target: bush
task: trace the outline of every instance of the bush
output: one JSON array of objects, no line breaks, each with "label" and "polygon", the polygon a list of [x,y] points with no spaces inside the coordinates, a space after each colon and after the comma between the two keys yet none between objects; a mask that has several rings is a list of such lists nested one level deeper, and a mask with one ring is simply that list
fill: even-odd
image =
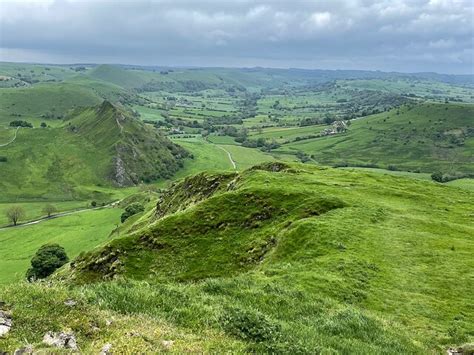
[{"label": "bush", "polygon": [[433,181],[440,182],[440,183],[444,182],[443,175],[441,172],[436,172],[432,174],[431,173],[431,178]]},{"label": "bush", "polygon": [[26,272],[26,277],[29,281],[33,281],[37,279],[42,279],[47,277],[53,273],[56,270],[65,264],[69,261],[69,259],[63,247],[57,244],[46,244],[41,246],[31,260],[31,268]]},{"label": "bush", "polygon": [[137,202],[136,202],[127,206],[121,216],[121,221],[122,223],[126,221],[131,216],[144,211],[144,206],[141,204]]},{"label": "bush", "polygon": [[398,171],[398,170],[397,166],[393,165],[394,164],[390,164],[389,166],[388,164],[388,170],[393,171]]},{"label": "bush", "polygon": [[0,162],[7,162],[8,161],[7,157],[3,156],[0,156]]},{"label": "bush", "polygon": [[226,310],[225,314],[221,318],[221,323],[224,330],[228,333],[244,340],[252,341],[257,343],[266,342],[274,342],[279,336],[281,329],[280,325],[273,322],[264,315],[257,311],[237,308],[231,308]]}]

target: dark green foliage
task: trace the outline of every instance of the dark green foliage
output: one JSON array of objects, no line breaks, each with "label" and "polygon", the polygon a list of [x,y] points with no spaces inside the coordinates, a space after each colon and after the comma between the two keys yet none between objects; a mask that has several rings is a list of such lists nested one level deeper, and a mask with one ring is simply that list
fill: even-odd
[{"label": "dark green foliage", "polygon": [[27,271],[26,278],[31,281],[31,280],[42,279],[47,277],[53,273],[56,270],[65,264],[69,261],[69,259],[63,247],[57,244],[46,244],[39,248],[34,256],[31,261],[31,268]]},{"label": "dark green foliage", "polygon": [[440,183],[444,182],[443,175],[441,172],[436,172],[432,174],[431,173],[431,178],[432,180],[438,182],[442,182]]},{"label": "dark green foliage", "polygon": [[10,124],[11,127],[18,127],[33,128],[33,125],[29,122],[21,120],[14,120],[16,121],[11,121]]},{"label": "dark green foliage", "polygon": [[8,161],[7,157],[3,156],[0,156],[0,162],[7,162]]},{"label": "dark green foliage", "polygon": [[91,201],[91,207],[95,208],[97,206],[97,202],[95,201]]},{"label": "dark green foliage", "polygon": [[127,206],[121,216],[121,221],[122,223],[126,221],[129,217],[144,211],[144,207],[141,203],[135,202],[137,203],[133,203]]}]

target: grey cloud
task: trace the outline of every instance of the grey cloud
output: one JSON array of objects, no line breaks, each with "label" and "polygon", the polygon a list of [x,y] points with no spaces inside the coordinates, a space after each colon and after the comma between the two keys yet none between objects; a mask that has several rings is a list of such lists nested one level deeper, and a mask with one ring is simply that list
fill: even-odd
[{"label": "grey cloud", "polygon": [[141,64],[247,66],[260,65],[285,67],[296,66],[314,68],[350,68],[411,71],[431,71],[461,73],[473,73],[473,5],[471,0],[412,0],[282,1],[248,1],[244,0],[188,1],[91,1],[84,0],[56,1],[7,1],[0,3],[0,42],[2,60],[69,62],[108,62]]}]

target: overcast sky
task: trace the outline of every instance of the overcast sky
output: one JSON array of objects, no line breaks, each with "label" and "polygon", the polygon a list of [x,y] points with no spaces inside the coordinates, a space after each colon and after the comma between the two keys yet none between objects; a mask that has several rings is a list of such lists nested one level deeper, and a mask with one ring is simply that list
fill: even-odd
[{"label": "overcast sky", "polygon": [[57,1],[51,0],[22,1],[0,0],[0,60],[59,63],[113,63],[180,66],[289,67],[335,69],[361,69],[410,72],[421,71],[434,71],[442,73],[473,73],[474,41],[474,0],[340,0],[313,1],[215,0],[162,1],[140,0],[116,1],[84,0]]}]

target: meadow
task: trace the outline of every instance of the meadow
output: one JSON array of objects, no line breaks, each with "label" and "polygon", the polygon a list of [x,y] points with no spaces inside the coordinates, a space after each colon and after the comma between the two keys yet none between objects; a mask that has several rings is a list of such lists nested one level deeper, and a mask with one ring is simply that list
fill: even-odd
[{"label": "meadow", "polygon": [[81,253],[92,249],[107,241],[112,231],[120,222],[121,209],[115,208],[105,208],[105,209],[81,212],[76,214],[43,221],[34,225],[0,229],[0,285],[24,280],[26,271],[30,265],[30,260],[39,247],[48,243],[57,243],[64,247],[69,257],[73,259]]}]

